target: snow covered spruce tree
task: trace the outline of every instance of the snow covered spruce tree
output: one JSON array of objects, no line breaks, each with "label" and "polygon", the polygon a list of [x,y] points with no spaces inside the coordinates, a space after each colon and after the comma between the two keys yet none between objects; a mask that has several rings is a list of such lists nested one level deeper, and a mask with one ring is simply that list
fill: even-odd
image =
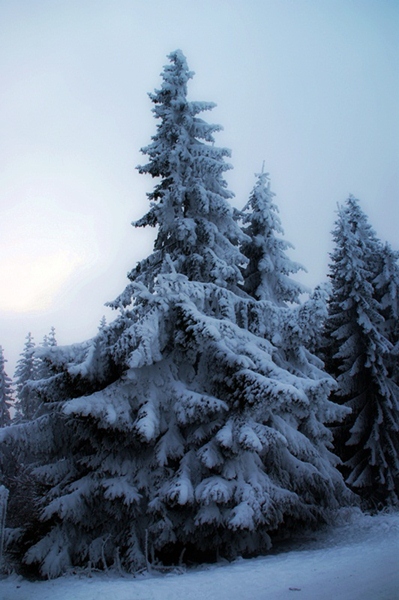
[{"label": "snow covered spruce tree", "polygon": [[17,399],[16,404],[16,421],[25,420],[31,420],[35,415],[40,403],[38,396],[30,387],[29,382],[35,380],[38,374],[38,361],[34,354],[35,344],[32,334],[29,332],[27,336],[24,348],[17,363],[14,375]]},{"label": "snow covered spruce tree", "polygon": [[173,262],[173,270],[197,281],[206,282],[211,281],[218,285],[235,284],[240,278],[240,268],[243,258],[237,246],[238,241],[244,237],[232,217],[232,210],[227,201],[233,197],[223,178],[223,173],[232,167],[224,162],[224,158],[230,156],[230,150],[214,146],[214,133],[222,129],[220,125],[210,125],[196,116],[215,107],[213,102],[187,102],[187,83],[194,74],[188,70],[185,58],[179,51],[170,56],[172,64],[164,68],[162,88],[149,96],[155,105],[153,111],[155,116],[160,122],[151,144],[141,150],[151,159],[148,164],[138,167],[140,173],[149,173],[152,177],[161,179],[148,196],[151,202],[150,211],[134,225],[138,227],[148,226],[159,227],[153,253],[129,274],[130,280],[145,283],[151,291],[158,273],[171,269],[164,261]]},{"label": "snow covered spruce tree", "polygon": [[[11,424],[11,420],[10,409],[13,403],[12,379],[7,375],[5,368],[5,364],[7,361],[4,357],[2,345],[0,348],[0,428],[5,428]],[[4,447],[0,445],[0,490],[3,486],[3,484],[7,483],[7,473],[10,466],[10,458]],[[4,523],[0,522],[0,535],[3,536],[3,532],[2,530]]]},{"label": "snow covered spruce tree", "polygon": [[[51,368],[51,362],[46,357],[46,352],[42,358],[36,356],[36,368],[35,375],[34,379],[38,380],[43,379],[50,377],[52,373]],[[55,334],[55,328],[51,327],[49,334],[44,336],[43,341],[41,345],[44,348],[51,348],[57,346],[57,342]],[[32,387],[32,393],[34,389],[34,383]]]},{"label": "snow covered spruce tree", "polygon": [[278,208],[273,199],[275,195],[270,188],[269,174],[262,169],[262,173],[256,175],[257,181],[253,189],[248,202],[239,216],[244,224],[244,231],[249,238],[242,243],[241,249],[244,255],[249,259],[248,264],[244,271],[244,288],[247,293],[257,299],[269,300],[281,307],[289,303],[298,303],[300,294],[307,291],[305,287],[291,279],[290,275],[305,269],[299,264],[290,260],[285,251],[294,246],[280,237],[284,233],[278,213]]},{"label": "snow covered spruce tree", "polygon": [[394,377],[392,345],[389,339],[389,328],[396,326],[397,292],[394,281],[387,282],[387,263],[394,272],[393,254],[389,257],[369,224],[356,199],[351,196],[339,210],[334,233],[335,248],[331,256],[330,276],[332,287],[325,333],[325,357],[329,372],[336,377],[339,385],[335,399],[352,409],[352,413],[336,431],[336,448],[344,462],[344,471],[347,483],[358,493],[374,506],[398,501],[399,481],[399,389]]},{"label": "snow covered spruce tree", "polygon": [[399,252],[392,249],[387,242],[380,249],[378,256],[378,273],[373,282],[375,290],[376,296],[380,304],[380,311],[384,319],[383,332],[393,346],[389,362],[387,366],[389,375],[391,376],[397,385],[399,385]]},{"label": "snow covered spruce tree", "polygon": [[[321,369],[321,362],[303,350],[298,322],[289,309],[269,300],[260,301],[243,291],[242,271],[248,263],[239,246],[248,239],[234,219],[224,175],[228,150],[215,147],[212,136],[221,127],[208,124],[197,115],[214,105],[187,100],[187,84],[192,75],[180,50],[174,52],[162,74],[162,87],[150,96],[159,125],[150,145],[142,150],[151,160],[139,170],[156,178],[149,211],[135,226],[158,226],[154,252],[129,273],[130,283],[112,305],[120,312],[115,321],[101,328],[96,338],[82,344],[40,350],[40,356],[51,360],[54,376],[36,383],[48,411],[33,422],[13,428],[12,436],[37,456],[36,477],[48,487],[41,501],[41,528],[25,532],[20,546],[24,563],[36,564],[44,576],[56,576],[73,564],[106,567],[113,564],[133,571],[160,560],[174,562],[185,549],[186,555],[197,558],[259,553],[270,547],[270,537],[280,531],[322,520],[345,499],[346,489],[331,452],[331,435],[324,423],[338,419],[347,411],[327,399],[333,382]],[[310,322],[303,312],[303,324]]]},{"label": "snow covered spruce tree", "polygon": [[323,370],[324,364],[314,356],[320,345],[320,340],[327,311],[328,285],[319,285],[304,303],[300,304],[300,295],[309,292],[306,287],[292,279],[291,275],[306,268],[291,260],[285,252],[294,246],[281,237],[284,232],[278,212],[278,207],[273,199],[275,195],[270,188],[269,174],[265,172],[263,166],[252,191],[248,202],[242,211],[235,211],[235,218],[242,223],[243,230],[247,237],[241,244],[241,250],[248,260],[248,264],[242,269],[244,282],[241,286],[249,296],[266,303],[264,323],[269,323],[262,334],[282,349],[284,346],[284,352],[292,364],[299,360],[306,371],[306,363],[317,365],[318,369]]},{"label": "snow covered spruce tree", "polygon": [[[17,364],[14,375],[16,386],[16,393],[17,397],[15,422],[22,421],[31,420],[37,416],[42,408],[42,403],[39,391],[36,386],[35,382],[48,377],[52,374],[51,363],[46,357],[46,352],[43,353],[43,358],[36,351],[37,349],[32,334],[29,332],[26,338],[26,342]],[[51,327],[50,333],[44,336],[41,346],[44,349],[53,347],[57,345],[55,334],[55,328]]]},{"label": "snow covered spruce tree", "polygon": [[11,423],[10,408],[12,404],[12,380],[7,374],[5,370],[5,364],[6,360],[3,353],[3,349],[0,345],[0,427],[5,427]]}]

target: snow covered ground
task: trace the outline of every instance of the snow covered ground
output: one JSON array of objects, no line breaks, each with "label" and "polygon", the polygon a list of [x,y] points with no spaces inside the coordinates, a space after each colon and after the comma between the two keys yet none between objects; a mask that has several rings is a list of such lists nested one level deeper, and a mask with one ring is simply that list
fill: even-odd
[{"label": "snow covered ground", "polygon": [[112,574],[70,575],[55,580],[40,582],[31,582],[12,575],[0,581],[0,600],[340,600],[399,600],[399,513],[372,516],[357,514],[344,518],[341,525],[310,535],[283,551],[259,558],[209,566],[189,570],[182,574],[171,573],[166,575],[143,575],[137,578]]}]

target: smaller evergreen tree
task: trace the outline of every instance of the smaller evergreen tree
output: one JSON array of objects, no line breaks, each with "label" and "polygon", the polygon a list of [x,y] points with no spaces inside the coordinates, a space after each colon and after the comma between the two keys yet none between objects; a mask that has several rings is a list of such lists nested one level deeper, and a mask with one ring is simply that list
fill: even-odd
[{"label": "smaller evergreen tree", "polygon": [[52,347],[57,346],[57,342],[55,332],[55,328],[56,327],[52,326],[49,333],[47,337],[48,345],[48,346]]},{"label": "smaller evergreen tree", "polygon": [[386,280],[387,269],[381,271],[382,255],[387,259],[387,253],[382,252],[382,246],[360,208],[358,201],[351,196],[344,207],[340,207],[333,236],[335,243],[329,275],[332,285],[325,331],[325,356],[328,371],[336,377],[339,386],[335,399],[352,409],[352,413],[346,420],[343,426],[337,428],[335,437],[337,449],[344,462],[344,469],[347,483],[370,503],[375,504],[398,503],[399,492],[399,389],[392,374],[392,344],[389,339],[388,323],[383,316],[393,313],[392,288]]},{"label": "smaller evergreen tree", "polygon": [[16,405],[16,421],[27,420],[33,419],[40,405],[40,400],[36,391],[31,387],[30,383],[36,379],[38,375],[38,361],[35,355],[35,343],[32,334],[29,332],[26,338],[26,342],[17,364],[14,375],[17,399]]},{"label": "smaller evergreen tree", "polygon": [[379,257],[379,271],[377,276],[373,282],[376,293],[376,296],[380,303],[380,309],[384,319],[383,330],[385,335],[391,343],[393,347],[388,366],[389,372],[397,385],[399,385],[399,252],[392,249],[388,243],[380,248]]},{"label": "smaller evergreen tree", "polygon": [[[2,345],[0,348],[0,428],[4,431],[7,426],[11,425],[11,420],[10,409],[13,403],[13,396],[12,383],[11,379],[7,374],[5,370],[5,364],[7,361],[4,357]],[[9,449],[9,446],[5,444],[0,444],[0,494],[3,488],[3,494],[7,499],[9,486],[8,484],[9,474],[12,470],[14,466],[13,456]],[[0,534],[3,533],[2,529],[4,524],[2,521],[0,524]]]},{"label": "smaller evergreen tree", "polygon": [[12,395],[12,385],[11,378],[7,374],[5,370],[5,364],[6,360],[3,353],[3,349],[0,345],[0,427],[5,427],[11,423],[10,408],[12,405],[13,400]]},{"label": "smaller evergreen tree", "polygon": [[100,332],[105,330],[107,325],[106,316],[105,318],[104,314],[100,321],[100,325],[99,323],[98,329]]},{"label": "smaller evergreen tree", "polygon": [[259,300],[269,300],[281,306],[285,306],[288,301],[298,303],[300,294],[308,291],[305,287],[291,279],[290,275],[306,268],[289,259],[285,251],[294,246],[280,237],[284,233],[278,213],[278,208],[273,199],[275,195],[270,188],[269,174],[262,169],[262,173],[256,175],[257,181],[253,189],[248,202],[242,212],[237,214],[244,224],[243,232],[249,237],[242,243],[241,251],[250,260],[243,272],[244,278],[244,290],[253,297]]},{"label": "smaller evergreen tree", "polygon": [[[36,363],[35,380],[39,380],[47,378],[51,376],[52,372],[51,365],[51,361],[46,357],[46,353],[45,351],[41,357],[40,352],[38,353],[36,348],[35,355]],[[55,328],[51,327],[50,333],[44,336],[41,348],[47,349],[48,348],[53,348],[57,346],[57,343],[55,335]],[[30,393],[33,394],[35,393],[34,386],[30,385]]]}]

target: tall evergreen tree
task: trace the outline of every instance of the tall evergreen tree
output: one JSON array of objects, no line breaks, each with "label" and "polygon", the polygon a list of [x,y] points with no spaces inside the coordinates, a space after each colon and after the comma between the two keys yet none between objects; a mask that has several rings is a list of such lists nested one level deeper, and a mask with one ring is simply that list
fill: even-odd
[{"label": "tall evergreen tree", "polygon": [[399,487],[399,389],[389,369],[392,359],[392,348],[383,314],[388,308],[381,303],[381,290],[387,285],[386,277],[381,270],[382,247],[355,198],[349,197],[344,207],[340,207],[334,233],[335,248],[331,256],[330,276],[332,287],[325,333],[326,359],[328,369],[337,379],[339,387],[336,393],[337,400],[352,409],[352,413],[336,433],[337,448],[345,462],[344,469],[348,485],[372,503],[398,502]]},{"label": "tall evergreen tree", "polygon": [[[321,362],[304,349],[296,313],[271,301],[258,301],[243,291],[241,270],[247,263],[237,244],[245,238],[234,219],[228,200],[232,197],[223,179],[228,151],[213,146],[213,134],[220,127],[210,126],[195,116],[212,104],[188,102],[186,85],[191,76],[181,51],[175,51],[163,73],[163,87],[151,97],[160,123],[152,144],[143,150],[151,160],[141,171],[159,179],[151,196],[150,212],[137,224],[159,226],[153,253],[130,273],[130,284],[113,304],[120,312],[115,321],[102,327],[94,339],[77,345],[49,349],[54,375],[38,383],[47,411],[32,423],[21,424],[8,433],[37,458],[36,477],[48,488],[42,499],[41,528],[34,527],[24,535],[25,562],[37,564],[43,575],[57,576],[71,564],[106,566],[115,562],[132,571],[145,565],[148,560],[175,560],[181,552],[232,555],[261,552],[270,546],[270,536],[283,529],[323,519],[345,499],[346,490],[331,453],[331,433],[324,423],[342,417],[347,411],[327,399],[334,382],[321,369]],[[303,310],[304,330],[310,321]]]},{"label": "tall evergreen tree", "polygon": [[38,374],[38,362],[35,356],[35,343],[32,334],[29,332],[27,336],[24,348],[17,363],[14,375],[17,399],[16,405],[16,421],[23,420],[30,420],[34,418],[38,409],[40,404],[40,400],[36,392],[31,388],[30,383],[36,379]]},{"label": "tall evergreen tree", "polygon": [[373,282],[377,298],[380,303],[380,311],[384,318],[383,332],[393,346],[388,367],[389,371],[397,385],[399,385],[399,252],[392,249],[387,242],[381,247],[378,255],[379,259],[379,264],[378,273]]},{"label": "tall evergreen tree", "polygon": [[284,233],[278,213],[278,208],[273,199],[275,195],[270,188],[269,174],[263,171],[257,175],[257,181],[253,189],[248,202],[240,215],[248,239],[244,241],[241,247],[242,252],[250,260],[244,271],[244,289],[250,295],[260,300],[270,300],[281,306],[285,306],[288,301],[298,303],[300,294],[308,291],[305,287],[291,279],[290,275],[304,269],[301,265],[289,259],[285,251],[294,246],[280,237]]},{"label": "tall evergreen tree", "polygon": [[150,158],[149,163],[138,167],[140,173],[148,174],[159,180],[152,192],[148,194],[151,204],[149,212],[141,219],[135,223],[136,227],[159,226],[153,254],[139,264],[129,275],[131,281],[142,281],[151,288],[157,274],[165,268],[164,261],[169,261],[173,269],[193,280],[207,282],[211,281],[219,285],[235,284],[241,280],[240,267],[245,260],[237,247],[238,241],[243,238],[241,230],[233,219],[233,211],[228,201],[233,197],[222,175],[232,167],[223,160],[231,155],[230,150],[214,146],[214,133],[222,129],[220,125],[209,124],[196,115],[211,110],[216,104],[209,102],[195,102],[187,100],[187,83],[193,76],[181,51],[175,51],[169,56],[171,64],[166,66],[162,74],[163,83],[160,89],[149,95],[154,105],[153,112],[159,123],[151,144],[141,150]]},{"label": "tall evergreen tree", "polygon": [[5,364],[6,360],[3,353],[3,349],[0,345],[0,427],[5,427],[11,423],[10,408],[12,405],[13,400],[12,393],[12,380],[7,374],[5,370]]}]

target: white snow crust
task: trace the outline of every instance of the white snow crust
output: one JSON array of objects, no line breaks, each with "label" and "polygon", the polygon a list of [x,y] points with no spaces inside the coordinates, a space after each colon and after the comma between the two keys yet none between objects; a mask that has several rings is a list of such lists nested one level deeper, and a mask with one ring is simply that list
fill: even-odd
[{"label": "white snow crust", "polygon": [[136,577],[119,575],[112,572],[105,573],[92,573],[91,578],[85,573],[69,574],[58,579],[40,582],[30,582],[13,574],[0,581],[0,600],[126,600],[329,600],[399,600],[399,513],[370,516],[344,510],[340,525],[310,534],[267,556],[251,559],[239,559],[230,564],[208,565],[190,569],[180,575],[176,572],[145,574]]}]

